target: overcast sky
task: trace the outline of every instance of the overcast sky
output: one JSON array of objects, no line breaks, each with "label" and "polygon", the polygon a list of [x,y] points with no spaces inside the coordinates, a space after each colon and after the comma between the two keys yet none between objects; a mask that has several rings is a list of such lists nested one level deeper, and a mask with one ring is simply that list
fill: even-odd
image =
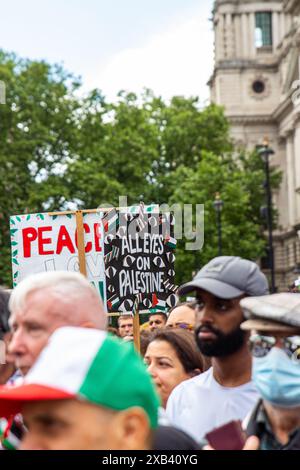
[{"label": "overcast sky", "polygon": [[11,0],[1,4],[0,48],[15,52],[21,56],[33,59],[42,59],[63,64],[69,71],[81,76],[85,91],[95,87],[100,88],[109,99],[113,99],[120,89],[138,92],[145,87],[153,89],[155,93],[167,98],[174,95],[199,96],[202,102],[208,99],[209,93],[206,84],[212,72],[213,62],[213,40],[212,25],[210,21],[213,0],[50,0]]}]

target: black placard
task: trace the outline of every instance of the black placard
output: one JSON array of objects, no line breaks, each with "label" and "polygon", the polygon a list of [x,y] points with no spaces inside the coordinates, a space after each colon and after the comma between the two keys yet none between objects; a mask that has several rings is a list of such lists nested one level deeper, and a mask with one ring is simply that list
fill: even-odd
[{"label": "black placard", "polygon": [[141,313],[154,312],[165,312],[177,302],[176,294],[174,262],[175,258],[174,250],[176,245],[174,237],[174,226],[175,222],[173,213],[164,214],[157,212],[147,212],[146,208],[140,208],[136,213],[113,210],[104,216],[105,241],[104,246],[106,281],[107,312],[132,313],[136,308]]}]

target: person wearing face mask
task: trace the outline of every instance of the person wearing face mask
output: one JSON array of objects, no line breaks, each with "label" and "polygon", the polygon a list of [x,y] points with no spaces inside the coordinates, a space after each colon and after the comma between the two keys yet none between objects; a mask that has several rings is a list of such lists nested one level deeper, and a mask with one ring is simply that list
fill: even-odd
[{"label": "person wearing face mask", "polygon": [[261,398],[253,410],[243,423],[248,436],[253,435],[257,436],[260,441],[259,450],[300,450],[300,294],[286,293],[281,293],[259,297],[246,298],[241,301],[241,306],[248,320],[241,324],[242,330],[252,332],[249,343],[253,359],[252,378]]}]

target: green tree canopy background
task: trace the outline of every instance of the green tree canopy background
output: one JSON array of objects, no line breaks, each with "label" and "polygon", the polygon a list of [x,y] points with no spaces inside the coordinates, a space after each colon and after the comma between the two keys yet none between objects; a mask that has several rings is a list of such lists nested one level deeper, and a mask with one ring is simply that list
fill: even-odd
[{"label": "green tree canopy background", "polygon": [[[128,196],[128,203],[156,203],[205,204],[205,241],[202,251],[185,251],[185,240],[178,241],[176,269],[178,283],[189,280],[192,274],[211,258],[217,255],[217,231],[213,202],[216,192],[220,192],[224,205],[222,213],[223,239],[223,253],[256,259],[265,253],[265,244],[260,208],[264,203],[264,174],[262,161],[255,152],[247,154],[234,148],[229,136],[229,125],[222,108],[212,105],[202,108],[197,98],[175,97],[168,103],[146,89],[142,96],[120,92],[117,102],[109,103],[99,90],[93,90],[84,98],[80,92],[80,81],[57,65],[21,59],[14,55],[0,51],[0,78],[6,85],[6,103],[0,105],[0,283],[11,287],[9,215],[71,208],[94,208],[105,203],[117,205],[119,196]],[[278,187],[281,175],[274,170],[272,177],[273,187]]]}]

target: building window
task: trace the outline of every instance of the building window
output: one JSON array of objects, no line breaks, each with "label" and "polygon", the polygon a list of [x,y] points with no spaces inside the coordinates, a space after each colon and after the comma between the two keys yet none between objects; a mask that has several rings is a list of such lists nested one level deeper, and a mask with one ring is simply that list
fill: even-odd
[{"label": "building window", "polygon": [[255,93],[260,94],[264,92],[265,90],[265,83],[261,80],[255,80],[252,85],[252,88]]},{"label": "building window", "polygon": [[272,12],[260,12],[255,14],[255,22],[256,26],[255,33],[255,37],[256,47],[258,48],[272,46]]}]

